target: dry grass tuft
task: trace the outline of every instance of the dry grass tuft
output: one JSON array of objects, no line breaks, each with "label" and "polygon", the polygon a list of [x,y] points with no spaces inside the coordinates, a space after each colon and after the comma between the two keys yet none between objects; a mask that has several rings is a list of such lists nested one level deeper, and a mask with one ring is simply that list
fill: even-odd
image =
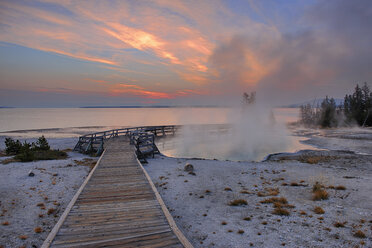
[{"label": "dry grass tuft", "polygon": [[227,187],[223,189],[225,190],[223,191],[231,191],[233,190],[229,187]]},{"label": "dry grass tuft", "polygon": [[313,197],[312,198],[314,201],[325,200],[329,198],[328,192],[322,189],[323,190],[316,191],[313,193]]},{"label": "dry grass tuft", "polygon": [[88,166],[90,169],[91,170],[93,169],[96,164],[97,159],[96,161],[96,159],[85,158],[82,160],[74,160],[75,164],[84,166]]},{"label": "dry grass tuft", "polygon": [[8,221],[4,221],[3,223],[2,221],[2,225],[7,226],[10,224]]},{"label": "dry grass tuft", "polygon": [[324,214],[325,213],[324,209],[319,206],[315,206],[317,207],[314,207],[313,211],[315,212],[313,213],[320,214]]},{"label": "dry grass tuft", "polygon": [[328,192],[323,188],[325,188],[324,185],[323,185],[318,182],[316,182],[313,186],[313,190],[312,188],[313,194],[312,198],[314,201],[325,200],[329,198]]},{"label": "dry grass tuft", "polygon": [[247,190],[243,190],[239,192],[242,194],[252,194],[254,193]]},{"label": "dry grass tuft", "polygon": [[260,224],[265,225],[269,224],[268,223],[267,221],[264,221]]},{"label": "dry grass tuft", "polygon": [[212,192],[210,190],[206,190],[205,193],[207,194]]},{"label": "dry grass tuft", "polygon": [[54,213],[56,209],[53,208],[49,208],[47,212],[48,215],[50,215]]},{"label": "dry grass tuft", "polygon": [[21,235],[18,237],[22,240],[25,240],[29,237],[26,235]]},{"label": "dry grass tuft", "polygon": [[37,206],[40,207],[45,207],[45,204],[43,203],[38,203]]},{"label": "dry grass tuft", "polygon": [[335,189],[338,190],[346,190],[346,187],[342,185],[339,185],[338,187],[337,185]]},{"label": "dry grass tuft", "polygon": [[260,197],[273,196],[277,196],[279,193],[279,189],[277,188],[265,188],[264,191],[261,191],[257,193],[257,196]]},{"label": "dry grass tuft", "polygon": [[221,224],[222,225],[227,225],[227,222],[226,221],[222,221]]},{"label": "dry grass tuft", "polygon": [[243,220],[248,221],[252,220],[251,219],[251,217],[246,217],[244,218],[243,219]]},{"label": "dry grass tuft", "polygon": [[243,234],[244,232],[244,230],[240,230],[242,229],[238,230],[237,234],[238,233],[239,234]]},{"label": "dry grass tuft", "polygon": [[326,187],[318,182],[314,182],[316,183],[313,185],[312,191],[315,192],[321,190],[325,188]]},{"label": "dry grass tuft", "polygon": [[284,197],[270,197],[272,198],[268,198],[264,200],[260,201],[260,203],[267,204],[274,203],[287,204],[288,202],[286,198]]},{"label": "dry grass tuft", "polygon": [[272,213],[276,215],[285,216],[289,216],[290,214],[291,213],[287,210],[282,208],[275,208]]},{"label": "dry grass tuft", "polygon": [[306,215],[308,214],[304,211],[300,211],[300,213],[298,214],[302,215]]},{"label": "dry grass tuft", "polygon": [[34,227],[34,232],[36,233],[40,233],[44,230],[40,227],[36,227],[35,229]]},{"label": "dry grass tuft", "polygon": [[248,204],[246,200],[242,199],[235,199],[237,200],[230,201],[229,204],[231,206],[237,206],[246,205]]},{"label": "dry grass tuft", "polygon": [[341,222],[335,222],[333,225],[334,227],[339,228],[345,227],[345,224]]},{"label": "dry grass tuft", "polygon": [[335,157],[329,156],[318,156],[306,155],[302,155],[298,160],[303,163],[316,164],[322,162],[328,162],[334,159],[335,159]]},{"label": "dry grass tuft", "polygon": [[362,231],[361,230],[357,230],[353,235],[354,237],[361,238],[366,238],[366,234]]}]

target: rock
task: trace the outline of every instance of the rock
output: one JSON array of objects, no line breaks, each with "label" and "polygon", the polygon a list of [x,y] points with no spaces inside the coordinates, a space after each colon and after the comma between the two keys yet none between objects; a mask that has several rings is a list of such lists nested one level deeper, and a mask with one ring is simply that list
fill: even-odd
[{"label": "rock", "polygon": [[185,171],[190,172],[194,172],[194,168],[192,164],[186,163],[185,167],[184,168]]},{"label": "rock", "polygon": [[35,175],[31,169],[28,174],[29,178],[30,177],[36,176]]}]

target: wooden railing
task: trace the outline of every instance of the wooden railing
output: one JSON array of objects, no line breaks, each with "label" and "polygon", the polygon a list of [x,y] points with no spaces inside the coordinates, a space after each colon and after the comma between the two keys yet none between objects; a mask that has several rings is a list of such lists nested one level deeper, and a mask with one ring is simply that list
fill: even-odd
[{"label": "wooden railing", "polygon": [[133,127],[120,129],[116,129],[89,134],[80,136],[78,141],[74,148],[74,151],[99,155],[103,152],[103,146],[105,141],[111,138],[122,136],[128,136],[130,141],[136,148],[136,153],[138,157],[142,162],[146,162],[146,158],[149,154],[153,156],[154,154],[159,152],[155,144],[155,137],[164,137],[170,135],[174,135],[180,126],[172,125],[166,126],[149,126]]}]

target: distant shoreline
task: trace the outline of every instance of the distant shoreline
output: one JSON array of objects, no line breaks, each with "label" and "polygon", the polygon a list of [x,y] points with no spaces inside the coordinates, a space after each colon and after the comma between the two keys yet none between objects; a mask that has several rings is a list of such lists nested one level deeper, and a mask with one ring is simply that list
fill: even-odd
[{"label": "distant shoreline", "polygon": [[83,106],[78,108],[227,108],[232,106],[201,106],[203,105],[197,106],[172,106],[165,105],[161,106]]}]

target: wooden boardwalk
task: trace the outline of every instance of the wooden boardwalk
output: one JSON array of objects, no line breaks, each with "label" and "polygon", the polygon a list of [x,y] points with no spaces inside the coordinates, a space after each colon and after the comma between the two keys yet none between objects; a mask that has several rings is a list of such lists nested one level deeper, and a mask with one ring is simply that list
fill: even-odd
[{"label": "wooden boardwalk", "polygon": [[147,176],[138,162],[134,153],[134,149],[124,137],[110,139],[106,146],[105,151],[90,177],[82,187],[81,193],[70,204],[70,212],[67,206],[66,211],[59,222],[45,241],[42,247],[80,247],[188,247],[188,241],[181,243],[183,235],[178,233],[178,228],[173,232],[175,226],[170,227],[169,214],[164,208],[162,201],[154,191],[152,182],[148,180]]}]

